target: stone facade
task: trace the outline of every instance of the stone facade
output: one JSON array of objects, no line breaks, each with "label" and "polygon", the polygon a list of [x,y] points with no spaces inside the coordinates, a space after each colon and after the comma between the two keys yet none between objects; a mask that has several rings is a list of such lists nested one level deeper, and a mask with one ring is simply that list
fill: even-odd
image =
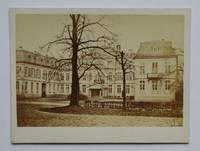
[{"label": "stone facade", "polygon": [[[183,52],[178,49],[173,49],[171,41],[160,40],[162,41],[153,41],[141,43],[136,55],[131,51],[127,51],[133,60],[134,69],[130,73],[126,75],[126,93],[127,97],[135,101],[142,101],[147,102],[151,101],[156,102],[161,102],[174,101],[177,87],[181,88],[183,85],[183,71],[179,68],[183,69]],[[21,48],[16,51],[16,86],[17,96],[26,98],[41,97],[66,97],[71,93],[72,75],[70,68],[63,68],[54,72],[55,66],[56,58],[44,55],[34,52],[27,51]],[[105,55],[104,60],[101,60],[103,75],[99,77],[98,73],[90,69],[80,81],[80,93],[81,93],[90,97],[113,98],[122,98],[122,90],[123,86],[122,79],[122,72],[121,67],[113,57]]]}]

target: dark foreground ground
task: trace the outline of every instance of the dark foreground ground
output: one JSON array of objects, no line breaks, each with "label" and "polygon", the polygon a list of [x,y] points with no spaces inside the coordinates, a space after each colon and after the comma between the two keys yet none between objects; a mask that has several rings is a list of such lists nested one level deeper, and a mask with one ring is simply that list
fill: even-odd
[{"label": "dark foreground ground", "polygon": [[[182,126],[183,120],[179,111],[171,111],[168,109],[161,114],[161,112],[158,108],[157,110],[143,109],[138,108],[135,110],[122,111],[121,109],[97,108],[69,108],[63,107],[68,103],[65,101],[59,101],[55,102],[46,100],[41,102],[32,100],[27,101],[19,102],[17,104],[17,118],[18,126],[32,126],[47,127],[51,126],[68,127],[88,127],[92,126],[103,127],[108,127],[113,126],[117,127],[121,126],[142,127],[163,127]],[[168,113],[172,113],[171,115]]]}]

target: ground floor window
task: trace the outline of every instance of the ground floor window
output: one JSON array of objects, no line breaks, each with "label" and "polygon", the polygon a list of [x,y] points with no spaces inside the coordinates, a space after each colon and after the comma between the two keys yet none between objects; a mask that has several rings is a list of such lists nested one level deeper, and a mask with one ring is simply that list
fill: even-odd
[{"label": "ground floor window", "polygon": [[16,89],[19,90],[19,81],[17,81],[16,84]]},{"label": "ground floor window", "polygon": [[55,84],[53,84],[53,91],[55,94]]},{"label": "ground floor window", "polygon": [[146,81],[142,80],[140,82],[140,90],[145,90],[145,82]]},{"label": "ground floor window", "polygon": [[51,93],[51,84],[49,84],[49,93]]},{"label": "ground floor window", "polygon": [[170,88],[170,80],[166,80],[165,83],[165,90],[169,90]]},{"label": "ground floor window", "polygon": [[152,90],[154,91],[158,90],[158,81],[157,80],[153,80],[152,83]]},{"label": "ground floor window", "polygon": [[31,82],[31,93],[33,93],[33,90],[34,84],[35,83]]},{"label": "ground floor window", "polygon": [[130,92],[130,85],[126,85],[126,93],[129,94]]},{"label": "ground floor window", "polygon": [[28,88],[28,82],[26,80],[25,84],[24,88],[25,86],[25,91],[27,94]]},{"label": "ground floor window", "polygon": [[57,84],[57,92],[59,92],[59,84]]},{"label": "ground floor window", "polygon": [[64,93],[64,84],[61,84],[61,93]]},{"label": "ground floor window", "polygon": [[112,85],[109,85],[108,90],[109,93],[112,93]]},{"label": "ground floor window", "polygon": [[39,83],[36,83],[36,91],[38,94],[39,90]]},{"label": "ground floor window", "polygon": [[121,93],[121,85],[117,85],[117,93]]},{"label": "ground floor window", "polygon": [[69,85],[67,83],[66,88],[66,92],[69,93]]}]

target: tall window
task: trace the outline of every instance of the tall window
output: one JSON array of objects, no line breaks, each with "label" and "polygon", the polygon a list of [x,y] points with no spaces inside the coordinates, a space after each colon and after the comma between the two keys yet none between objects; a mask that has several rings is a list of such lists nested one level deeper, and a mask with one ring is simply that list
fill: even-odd
[{"label": "tall window", "polygon": [[152,90],[154,91],[158,90],[158,81],[157,80],[153,80],[152,83]]},{"label": "tall window", "polygon": [[129,94],[130,92],[130,85],[126,85],[126,93]]},{"label": "tall window", "polygon": [[152,65],[152,73],[157,73],[158,71],[158,63],[157,62],[153,62]]},{"label": "tall window", "polygon": [[116,75],[116,80],[121,80],[122,79],[122,75],[121,72],[117,72]]},{"label": "tall window", "polygon": [[144,64],[141,64],[140,67],[140,74],[144,74],[145,73],[145,69]]},{"label": "tall window", "polygon": [[28,68],[26,66],[24,69],[24,76],[27,77],[28,75]]},{"label": "tall window", "polygon": [[33,93],[33,90],[34,84],[35,83],[31,82],[31,93]]},{"label": "tall window", "polygon": [[121,85],[117,85],[117,93],[121,93]]},{"label": "tall window", "polygon": [[17,81],[16,84],[16,89],[19,90],[19,81]]},{"label": "tall window", "polygon": [[166,62],[165,65],[165,73],[170,73],[171,71],[171,66],[169,62]]},{"label": "tall window", "polygon": [[165,90],[170,90],[170,80],[166,80],[165,83]]},{"label": "tall window", "polygon": [[109,85],[108,90],[109,93],[112,93],[112,85]]},{"label": "tall window", "polygon": [[26,80],[25,85],[25,91],[27,94],[28,88],[28,82]]},{"label": "tall window", "polygon": [[140,82],[140,90],[145,90],[145,81],[143,80],[141,81]]},{"label": "tall window", "polygon": [[66,93],[69,93],[69,85],[67,83],[66,88]]},{"label": "tall window", "polygon": [[61,84],[61,93],[64,93],[64,84]]},{"label": "tall window", "polygon": [[66,80],[69,81],[70,77],[70,75],[67,71],[66,76]]},{"label": "tall window", "polygon": [[47,74],[46,70],[43,70],[43,75],[42,79],[45,80],[47,76]]},{"label": "tall window", "polygon": [[112,72],[109,72],[108,76],[108,80],[111,81],[112,81]]},{"label": "tall window", "polygon": [[33,75],[32,70],[31,68],[28,68],[28,77],[32,77],[32,73]]},{"label": "tall window", "polygon": [[39,91],[39,83],[36,83],[36,93],[40,92]]},{"label": "tall window", "polygon": [[17,66],[16,69],[16,74],[19,75],[21,71],[21,67],[19,66]]},{"label": "tall window", "polygon": [[55,93],[55,82],[53,85],[53,93]]},{"label": "tall window", "polygon": [[49,84],[49,93],[51,93],[51,84]]},{"label": "tall window", "polygon": [[82,85],[82,92],[85,93],[86,93],[86,85]]}]

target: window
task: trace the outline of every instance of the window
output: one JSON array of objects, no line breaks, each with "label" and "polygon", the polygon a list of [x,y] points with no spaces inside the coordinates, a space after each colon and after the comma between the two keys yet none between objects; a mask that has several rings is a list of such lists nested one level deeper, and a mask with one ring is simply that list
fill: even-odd
[{"label": "window", "polygon": [[57,91],[59,91],[59,84],[57,84]]},{"label": "window", "polygon": [[140,90],[145,90],[145,81],[143,80],[141,81],[140,82]]},{"label": "window", "polygon": [[27,94],[28,86],[28,82],[25,82],[25,91]]},{"label": "window", "polygon": [[86,85],[82,85],[82,92],[85,93],[86,93]]},{"label": "window", "polygon": [[121,93],[121,85],[117,85],[117,93]]},{"label": "window", "polygon": [[117,72],[116,75],[116,80],[122,80],[122,76],[121,72]]},{"label": "window", "polygon": [[24,74],[26,78],[28,75],[28,68],[26,66],[24,69]]},{"label": "window", "polygon": [[141,64],[140,67],[140,74],[144,74],[145,72],[144,64]]},{"label": "window", "polygon": [[133,80],[134,78],[134,74],[130,73],[126,75],[126,80],[129,81]]},{"label": "window", "polygon": [[64,84],[61,84],[61,93],[64,93]]},{"label": "window", "polygon": [[126,93],[129,94],[130,92],[130,85],[126,85]]},{"label": "window", "polygon": [[47,78],[47,74],[46,70],[43,70],[43,75],[42,79],[45,80]]},{"label": "window", "polygon": [[17,81],[16,84],[16,89],[19,90],[19,81]]},{"label": "window", "polygon": [[21,70],[21,67],[17,66],[16,69],[16,74],[19,75]]},{"label": "window", "polygon": [[55,84],[53,84],[53,91],[55,94]]},{"label": "window", "polygon": [[169,62],[166,62],[165,67],[165,73],[170,73],[171,71],[171,66]]},{"label": "window", "polygon": [[108,80],[111,81],[112,81],[112,72],[109,72],[108,76]]},{"label": "window", "polygon": [[69,73],[66,73],[66,80],[69,81],[70,77]]},{"label": "window", "polygon": [[36,83],[36,93],[40,92],[39,91],[39,83]]},{"label": "window", "polygon": [[35,83],[31,82],[31,93],[33,93],[33,88],[34,84]]},{"label": "window", "polygon": [[38,79],[42,78],[41,77],[41,71],[42,70],[38,69]]},{"label": "window", "polygon": [[158,81],[157,80],[153,80],[152,83],[152,90],[154,91],[158,90]]},{"label": "window", "polygon": [[51,84],[49,84],[49,93],[51,93]]},{"label": "window", "polygon": [[152,73],[157,73],[158,71],[158,63],[157,62],[153,62],[152,65]]},{"label": "window", "polygon": [[64,80],[64,74],[62,73],[60,73],[60,80]]},{"label": "window", "polygon": [[32,69],[30,68],[28,68],[28,77],[31,77],[32,75]]},{"label": "window", "polygon": [[165,83],[165,90],[170,90],[170,80],[166,80]]},{"label": "window", "polygon": [[69,85],[67,83],[66,88],[66,92],[69,93]]},{"label": "window", "polygon": [[108,88],[108,92],[111,93],[112,93],[112,85],[109,85]]}]

